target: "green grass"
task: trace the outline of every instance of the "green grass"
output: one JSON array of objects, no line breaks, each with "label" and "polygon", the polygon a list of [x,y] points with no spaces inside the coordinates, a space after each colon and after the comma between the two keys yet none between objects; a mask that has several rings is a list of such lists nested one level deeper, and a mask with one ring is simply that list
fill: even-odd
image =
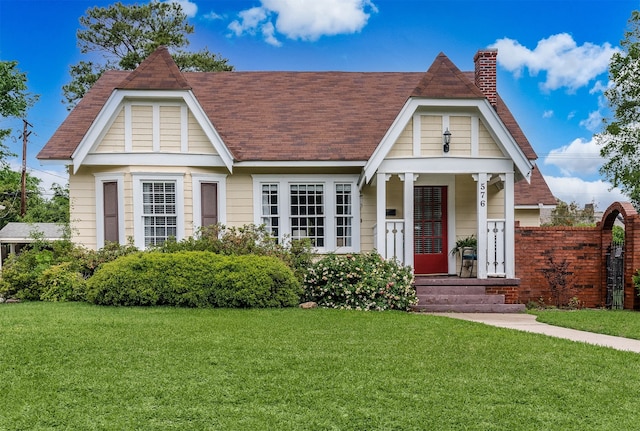
[{"label": "green grass", "polygon": [[564,327],[598,333],[635,339],[640,339],[640,313],[626,310],[616,310],[584,309],[582,310],[535,310],[530,313],[537,315],[537,320],[541,322]]},{"label": "green grass", "polygon": [[80,304],[26,303],[0,306],[0,430],[72,429],[77,430],[587,430],[629,430],[638,428],[637,412],[640,395],[640,355],[443,317],[395,312],[366,312],[327,310],[218,310],[155,308],[110,308]]}]

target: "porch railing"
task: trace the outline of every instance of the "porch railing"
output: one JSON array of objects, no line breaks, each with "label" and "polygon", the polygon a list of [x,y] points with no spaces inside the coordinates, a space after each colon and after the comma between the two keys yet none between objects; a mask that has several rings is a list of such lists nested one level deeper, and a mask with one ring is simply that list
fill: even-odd
[{"label": "porch railing", "polygon": [[506,275],[506,261],[505,238],[505,233],[506,221],[503,219],[489,219],[487,222],[487,276],[501,277]]},{"label": "porch railing", "polygon": [[[405,225],[404,220],[394,219],[394,220],[385,220],[385,245],[384,256],[388,259],[392,258],[404,264],[405,250]],[[377,229],[375,225],[373,229],[374,240],[374,244],[377,244]]]},{"label": "porch railing", "polygon": [[[503,219],[488,219],[487,224],[487,276],[492,277],[504,277],[506,274],[506,260],[505,233],[506,221]],[[389,259],[393,258],[404,264],[405,248],[405,221],[400,219],[393,220],[385,220],[385,243],[384,256]],[[375,225],[373,228],[374,244],[377,244],[377,230]]]}]

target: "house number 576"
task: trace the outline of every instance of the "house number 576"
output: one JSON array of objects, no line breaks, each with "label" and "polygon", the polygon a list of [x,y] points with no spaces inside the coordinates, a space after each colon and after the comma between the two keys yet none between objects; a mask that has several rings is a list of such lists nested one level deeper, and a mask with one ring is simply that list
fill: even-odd
[{"label": "house number 576", "polygon": [[479,200],[481,208],[486,206],[486,185],[485,183],[481,183],[480,186],[479,196],[480,200]]}]

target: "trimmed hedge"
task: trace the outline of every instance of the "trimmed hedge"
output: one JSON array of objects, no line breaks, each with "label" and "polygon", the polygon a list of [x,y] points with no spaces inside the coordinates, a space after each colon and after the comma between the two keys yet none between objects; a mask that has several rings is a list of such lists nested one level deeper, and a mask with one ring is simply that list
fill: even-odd
[{"label": "trimmed hedge", "polygon": [[184,251],[175,253],[141,252],[128,255],[102,265],[87,282],[86,300],[95,304],[135,306],[169,305],[189,307],[284,307],[297,305],[301,292],[301,286],[289,268],[276,257],[250,255],[226,256],[204,251]]}]

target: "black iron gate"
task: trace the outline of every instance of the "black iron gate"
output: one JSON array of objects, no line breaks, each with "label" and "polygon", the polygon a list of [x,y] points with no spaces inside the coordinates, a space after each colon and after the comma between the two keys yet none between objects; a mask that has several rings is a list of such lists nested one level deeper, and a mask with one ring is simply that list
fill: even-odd
[{"label": "black iron gate", "polygon": [[608,248],[606,253],[607,271],[606,307],[610,309],[623,309],[624,303],[624,243],[618,243],[612,242]]}]

